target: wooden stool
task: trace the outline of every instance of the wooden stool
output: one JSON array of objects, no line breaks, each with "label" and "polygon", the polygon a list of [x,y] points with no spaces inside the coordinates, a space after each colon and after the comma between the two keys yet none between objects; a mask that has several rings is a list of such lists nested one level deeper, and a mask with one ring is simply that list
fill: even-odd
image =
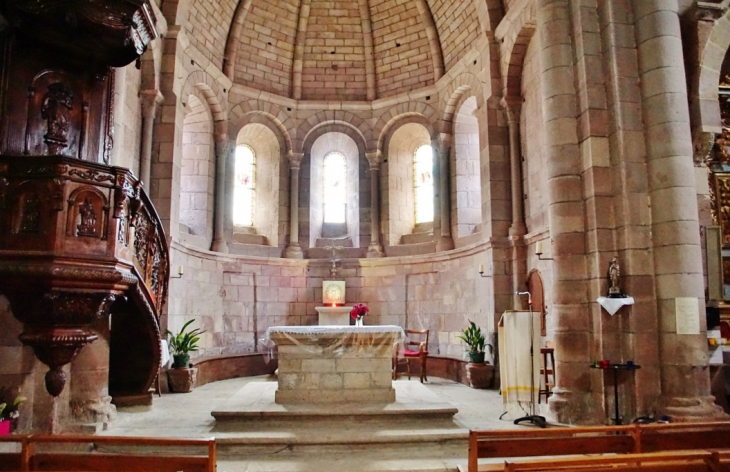
[{"label": "wooden stool", "polygon": [[[555,383],[555,373],[554,348],[541,348],[542,360],[542,367],[540,372],[543,376],[544,388],[540,388],[538,395],[538,403],[541,403],[541,398],[544,394],[546,402],[552,393],[551,390]],[[548,359],[550,362],[550,366],[548,369]]]}]

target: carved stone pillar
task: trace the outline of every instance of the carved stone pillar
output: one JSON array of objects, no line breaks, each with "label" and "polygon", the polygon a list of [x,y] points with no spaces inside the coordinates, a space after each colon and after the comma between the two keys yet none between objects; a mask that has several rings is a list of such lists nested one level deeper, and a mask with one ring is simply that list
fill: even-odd
[{"label": "carved stone pillar", "polygon": [[146,189],[150,189],[150,177],[152,146],[152,142],[154,123],[158,106],[163,100],[163,95],[157,90],[146,90],[140,92],[143,125],[142,128],[139,177]]},{"label": "carved stone pillar", "polygon": [[282,255],[286,258],[303,259],[303,253],[299,243],[299,173],[300,167],[304,154],[302,153],[289,152],[287,156],[290,167],[290,243]]},{"label": "carved stone pillar", "polygon": [[215,143],[216,153],[216,167],[215,190],[214,232],[211,250],[215,252],[228,253],[229,251],[224,235],[225,206],[225,189],[226,185],[225,172],[226,166],[231,157],[231,153],[235,148],[227,138]]},{"label": "carved stone pillar", "polygon": [[[642,104],[647,147],[647,166],[652,224],[656,293],[658,311],[662,401],[665,413],[674,419],[689,421],[722,414],[710,393],[710,381],[707,367],[707,344],[704,319],[704,284],[698,215],[688,103],[686,94],[684,60],[681,46],[682,39],[677,0],[633,0],[634,22],[637,45]],[[701,321],[695,334],[680,333],[676,321],[678,298],[695,299]]]},{"label": "carved stone pillar", "polygon": [[454,244],[451,232],[451,227],[450,218],[451,214],[450,181],[450,153],[452,141],[452,135],[441,133],[433,143],[434,153],[436,160],[435,167],[438,169],[436,182],[438,186],[436,190],[436,195],[439,206],[440,226],[440,234],[437,239],[436,246],[436,251],[444,251],[454,249]]},{"label": "carved stone pillar", "polygon": [[365,153],[370,166],[371,188],[371,240],[367,255],[368,258],[381,257],[385,256],[380,242],[380,219],[379,208],[380,204],[379,191],[379,172],[382,160],[382,156],[379,150],[374,152]]},{"label": "carved stone pillar", "polygon": [[526,231],[523,208],[523,191],[521,165],[520,140],[520,114],[522,101],[520,97],[503,97],[500,103],[507,117],[509,132],[511,195],[512,223],[509,230],[510,243],[512,248],[512,275],[513,303],[514,309],[518,310],[522,308],[522,299],[516,292],[523,291],[527,272],[526,261],[526,256],[523,237]]}]

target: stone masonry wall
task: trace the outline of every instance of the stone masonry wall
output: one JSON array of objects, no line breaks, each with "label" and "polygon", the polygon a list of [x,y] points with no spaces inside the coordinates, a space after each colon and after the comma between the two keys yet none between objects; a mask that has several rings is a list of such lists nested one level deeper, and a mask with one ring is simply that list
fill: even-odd
[{"label": "stone masonry wall", "polygon": [[[203,335],[199,356],[229,354],[254,351],[269,325],[312,325],[317,323],[316,307],[322,304],[322,280],[329,279],[329,262],[325,260],[300,260],[272,259],[224,255],[202,251],[173,242],[172,264],[185,266],[185,277],[171,281],[167,324],[174,333],[189,319],[196,318],[195,325],[208,331]],[[455,337],[472,319],[486,331],[490,329],[494,317],[488,280],[478,276],[477,267],[486,260],[489,250],[484,243],[447,256],[435,255],[380,259],[349,259],[343,261],[339,274],[347,283],[347,304],[366,303],[371,311],[364,324],[393,324],[416,329],[430,328],[430,350],[435,353],[462,357],[463,347]]]},{"label": "stone masonry wall", "polygon": [[419,11],[414,0],[370,0],[370,6],[372,13],[374,50],[377,73],[376,78],[378,97],[387,97],[406,90],[414,89],[433,84],[434,80],[433,61],[426,31],[420,25]]},{"label": "stone masonry wall", "polygon": [[236,82],[262,90],[286,96],[289,96],[291,81],[291,70],[297,26],[298,0],[284,0],[275,2],[254,2],[246,18],[246,27],[242,28],[240,38],[235,38],[240,42],[235,63],[234,77]]}]

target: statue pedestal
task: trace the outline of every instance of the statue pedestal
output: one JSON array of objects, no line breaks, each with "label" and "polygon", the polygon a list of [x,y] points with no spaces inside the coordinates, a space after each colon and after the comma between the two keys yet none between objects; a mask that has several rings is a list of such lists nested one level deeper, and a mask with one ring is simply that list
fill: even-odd
[{"label": "statue pedestal", "polygon": [[318,322],[319,326],[330,325],[350,325],[350,312],[353,307],[349,306],[333,307],[315,307],[319,315]]}]

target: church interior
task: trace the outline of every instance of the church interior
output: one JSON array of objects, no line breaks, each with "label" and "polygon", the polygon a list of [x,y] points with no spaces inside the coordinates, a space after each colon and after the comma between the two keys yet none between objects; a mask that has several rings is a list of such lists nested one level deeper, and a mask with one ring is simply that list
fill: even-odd
[{"label": "church interior", "polygon": [[[334,412],[339,402],[397,401],[398,395],[458,396],[461,411],[498,416],[509,393],[507,371],[514,345],[528,343],[529,393],[546,393],[533,409],[551,425],[578,426],[625,424],[636,418],[674,422],[726,420],[730,380],[722,350],[730,336],[730,0],[4,0],[0,0],[0,402],[23,398],[11,423],[15,434],[101,433],[121,421],[133,424],[163,404],[173,415],[190,401],[210,413],[239,388],[259,389],[250,378],[272,378],[278,367],[276,402],[309,401]],[[366,344],[378,361],[371,374],[338,373],[345,360],[312,360],[306,343],[321,347],[323,315],[341,313],[337,353]],[[181,369],[168,366],[168,349],[185,328],[199,333]],[[391,347],[419,330],[426,336],[403,364]],[[483,362],[471,362],[465,335],[472,322],[482,335]],[[514,313],[530,313],[519,334],[504,334]],[[182,372],[193,393],[175,394],[172,377]],[[488,379],[487,391],[468,388],[479,375]],[[363,317],[349,314],[360,302],[370,311]]]}]

